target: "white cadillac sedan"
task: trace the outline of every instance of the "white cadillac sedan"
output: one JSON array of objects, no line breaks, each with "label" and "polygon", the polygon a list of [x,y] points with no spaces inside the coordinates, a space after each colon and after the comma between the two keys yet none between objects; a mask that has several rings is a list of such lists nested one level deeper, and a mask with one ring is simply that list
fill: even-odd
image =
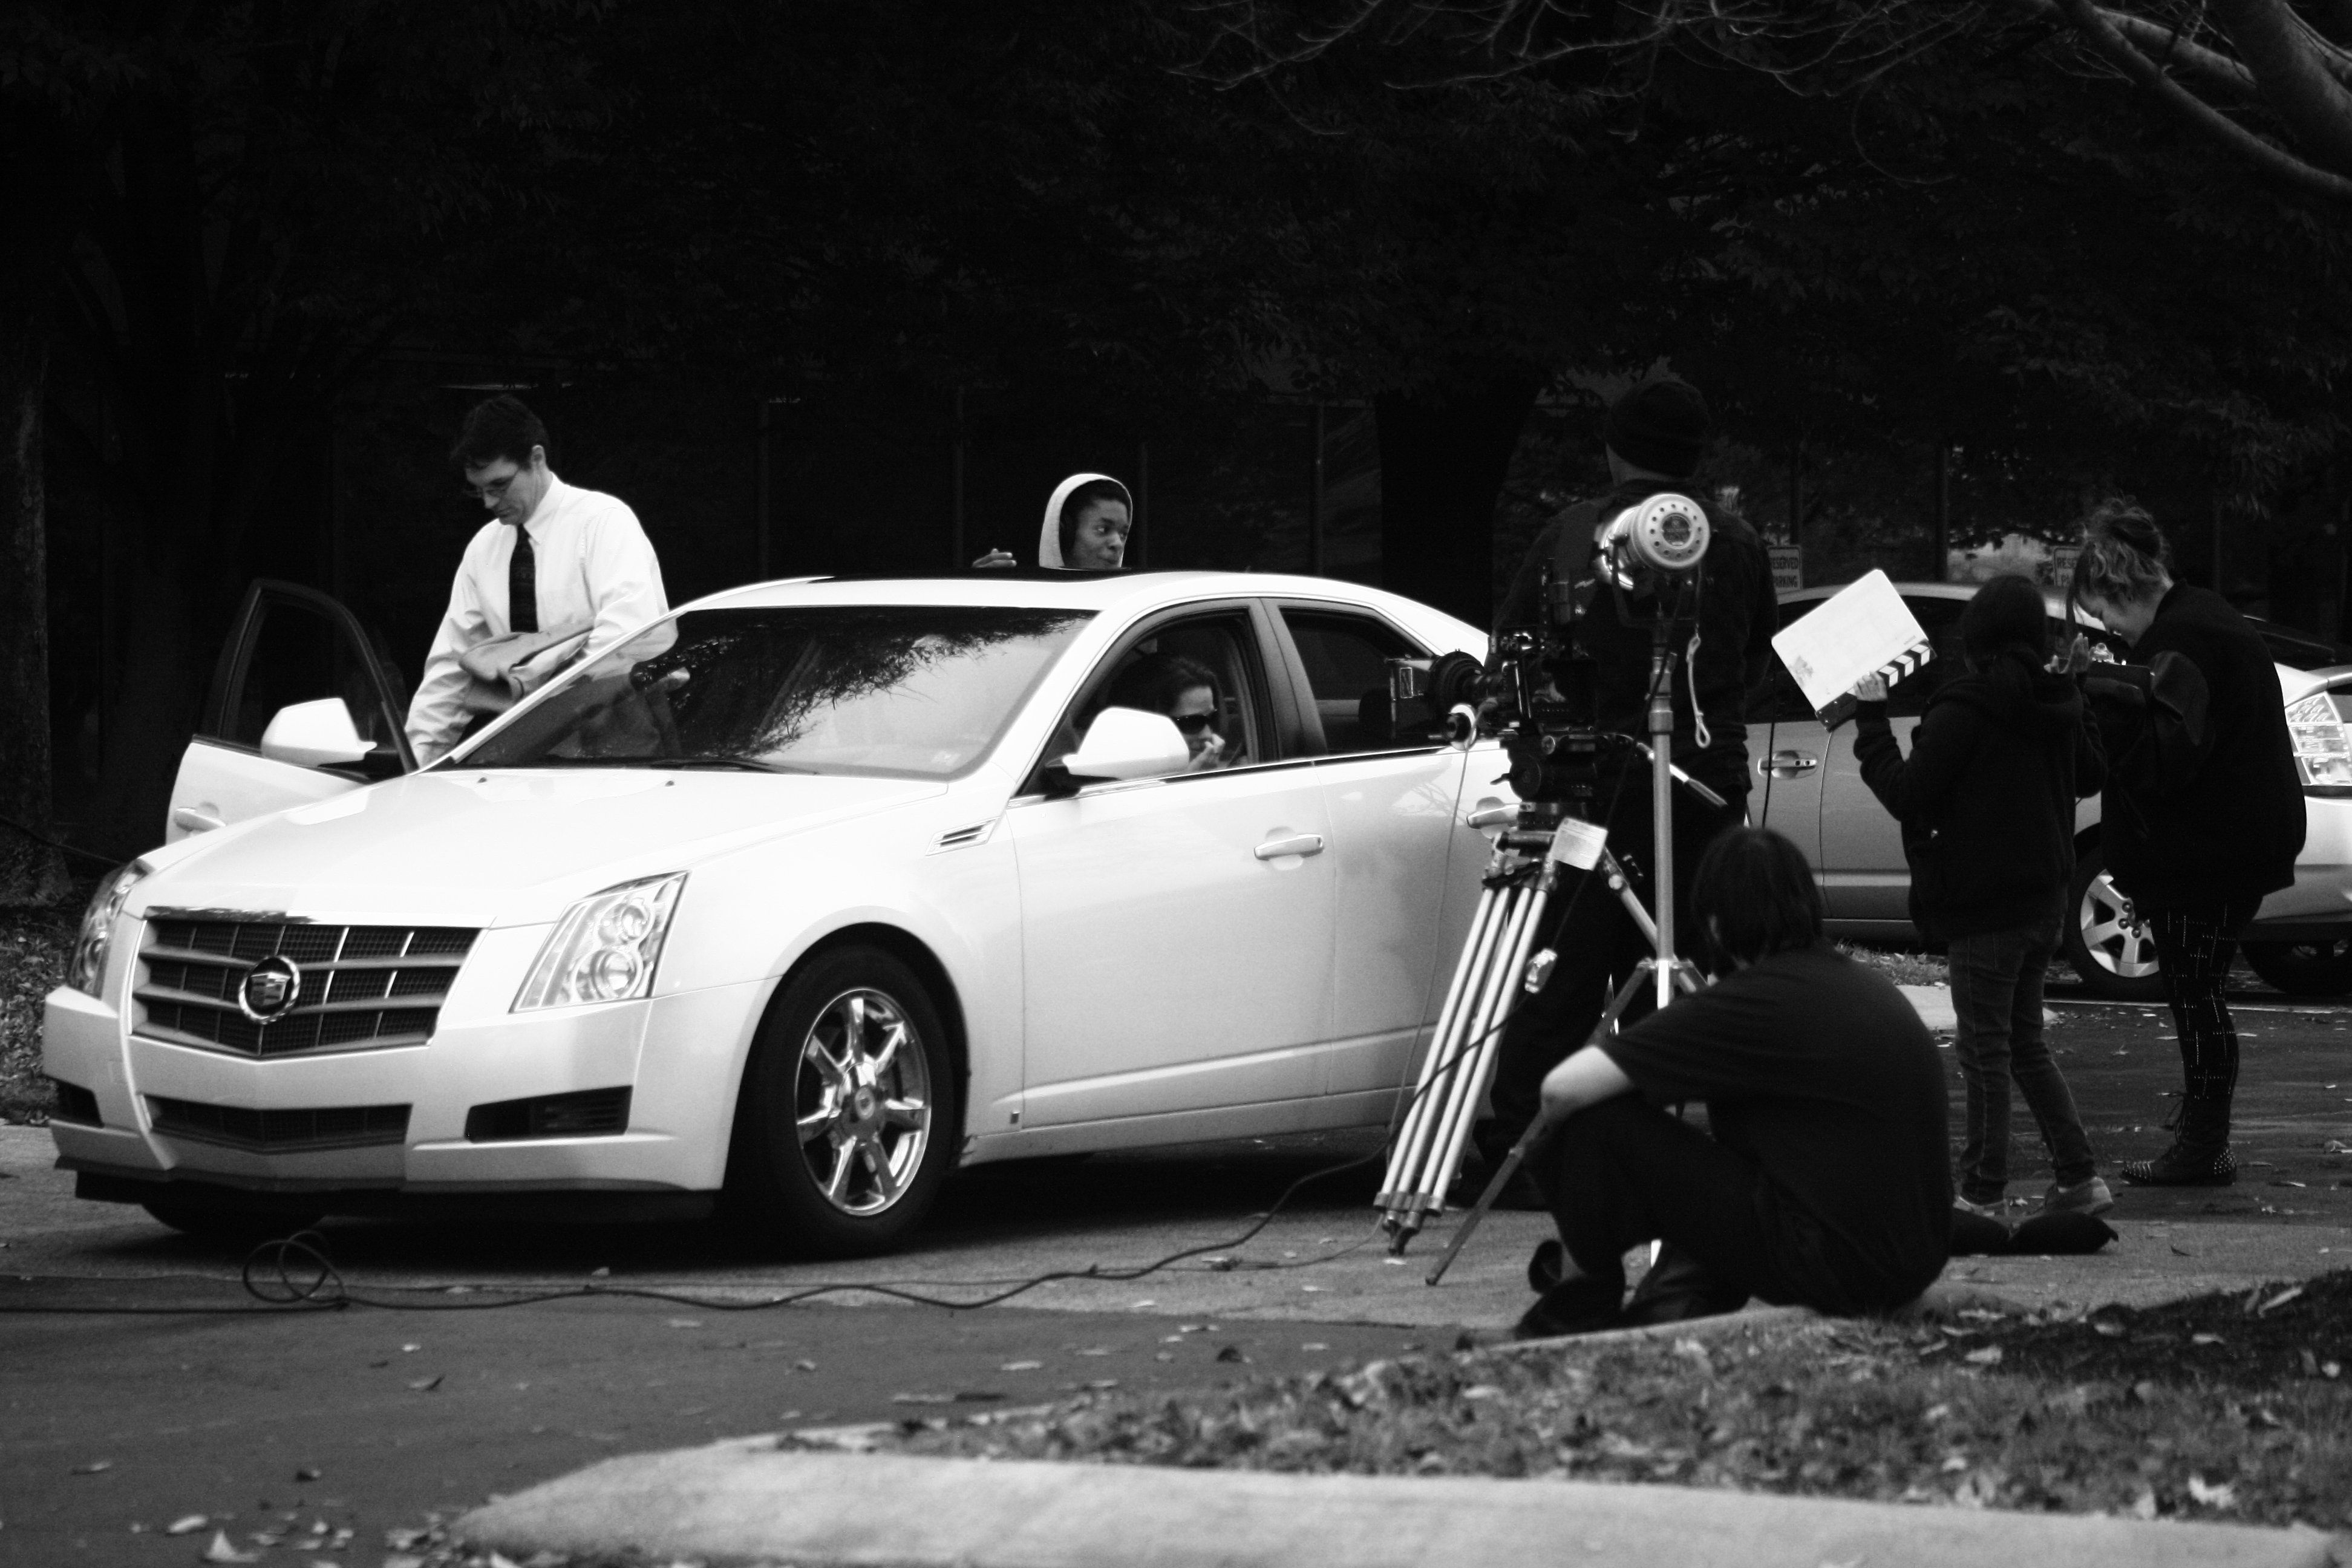
[{"label": "white cadillac sedan", "polygon": [[350,615],[309,589],[257,584],[226,647],[172,801],[172,840],[101,885],[46,1020],[45,1068],[58,1084],[55,1143],[86,1198],[140,1204],[171,1226],[230,1236],[326,1213],[542,1212],[660,1219],[729,1208],[782,1247],[845,1256],[886,1249],[920,1220],[955,1164],[1385,1121],[1432,1024],[1475,904],[1487,843],[1466,817],[1508,799],[1498,751],[1443,746],[1425,714],[1389,703],[1389,660],[1486,649],[1484,633],[1404,597],[1322,579],[1218,573],[1034,578],[764,584],[704,598],[560,676],[436,764],[411,770],[396,691]]}]

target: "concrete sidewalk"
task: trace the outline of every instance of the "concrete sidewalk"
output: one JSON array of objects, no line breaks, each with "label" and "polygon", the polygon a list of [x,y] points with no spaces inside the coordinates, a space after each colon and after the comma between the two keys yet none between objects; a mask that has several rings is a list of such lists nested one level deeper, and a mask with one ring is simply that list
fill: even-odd
[{"label": "concrete sidewalk", "polygon": [[810,1568],[853,1564],[913,1568],[1468,1568],[1529,1560],[1630,1568],[2013,1568],[2022,1563],[2080,1568],[2348,1568],[2352,1541],[2315,1531],[1850,1502],[1675,1487],[1489,1479],[1324,1476],[788,1452],[763,1437],[609,1461],[491,1504],[458,1521],[459,1537],[520,1561],[533,1552],[790,1563]]}]

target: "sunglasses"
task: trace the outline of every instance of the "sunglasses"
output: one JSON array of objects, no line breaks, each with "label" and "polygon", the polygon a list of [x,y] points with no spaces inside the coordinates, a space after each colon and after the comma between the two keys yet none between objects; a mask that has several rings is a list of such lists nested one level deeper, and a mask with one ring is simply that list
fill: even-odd
[{"label": "sunglasses", "polygon": [[1195,736],[1212,729],[1219,721],[1215,713],[1200,713],[1175,717],[1173,721],[1181,732],[1187,736]]}]

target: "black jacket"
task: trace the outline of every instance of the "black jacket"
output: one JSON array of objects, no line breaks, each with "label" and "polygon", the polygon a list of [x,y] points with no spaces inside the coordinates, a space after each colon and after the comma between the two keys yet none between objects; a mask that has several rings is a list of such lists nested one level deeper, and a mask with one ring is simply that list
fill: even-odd
[{"label": "black jacket", "polygon": [[[1746,692],[1763,677],[1779,619],[1768,553],[1754,529],[1738,518],[1712,507],[1705,508],[1713,537],[1700,570],[1699,648],[1694,668],[1678,658],[1675,669],[1673,760],[1731,802],[1746,796],[1751,783],[1747,765]],[[1580,624],[1578,642],[1598,662],[1597,722],[1602,730],[1642,738],[1647,728],[1651,629],[1622,621],[1612,596],[1604,590],[1594,596]],[[1621,510],[1663,491],[1686,489],[1664,481],[1642,479],[1619,487],[1601,498],[1572,506],[1538,534],[1516,574],[1497,617],[1498,627],[1531,624],[1538,616],[1542,567],[1559,558],[1563,539],[1582,546],[1575,559],[1585,559],[1593,528]],[[1709,731],[1709,745],[1700,748],[1692,721],[1693,676]],[[1636,753],[1604,754],[1603,765],[1647,770]]]},{"label": "black jacket", "polygon": [[1859,705],[1855,752],[1865,784],[1900,824],[1911,874],[1910,910],[1922,936],[1935,942],[2017,928],[2048,917],[2058,907],[2073,873],[2075,800],[2100,788],[2106,773],[2095,730],[2086,721],[2084,702],[2071,679],[2041,671],[2019,656],[2002,656],[1987,669],[1953,679],[1932,697],[1914,734],[1911,757],[1904,760],[1883,702]]},{"label": "black jacket", "polygon": [[2176,584],[2160,601],[2152,625],[2131,649],[2135,666],[2173,654],[2163,675],[2177,692],[2160,728],[2146,695],[2149,687],[2103,678],[2095,666],[2084,679],[2114,764],[2103,798],[2102,840],[2115,881],[2138,904],[2151,909],[2255,902],[2262,895],[2290,885],[2306,829],[2305,808],[2274,665],[2258,635],[2224,598],[2208,590]]}]

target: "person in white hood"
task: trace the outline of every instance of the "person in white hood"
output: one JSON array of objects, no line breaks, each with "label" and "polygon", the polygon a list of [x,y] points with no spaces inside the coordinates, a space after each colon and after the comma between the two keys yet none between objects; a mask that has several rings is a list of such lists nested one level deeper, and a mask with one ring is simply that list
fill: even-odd
[{"label": "person in white hood", "polygon": [[[1132,523],[1132,498],[1125,484],[1106,475],[1079,472],[1061,480],[1049,499],[1040,528],[1038,566],[1050,570],[1119,570]],[[1017,563],[1011,552],[996,549],[973,563],[976,568],[1009,567]]]}]

